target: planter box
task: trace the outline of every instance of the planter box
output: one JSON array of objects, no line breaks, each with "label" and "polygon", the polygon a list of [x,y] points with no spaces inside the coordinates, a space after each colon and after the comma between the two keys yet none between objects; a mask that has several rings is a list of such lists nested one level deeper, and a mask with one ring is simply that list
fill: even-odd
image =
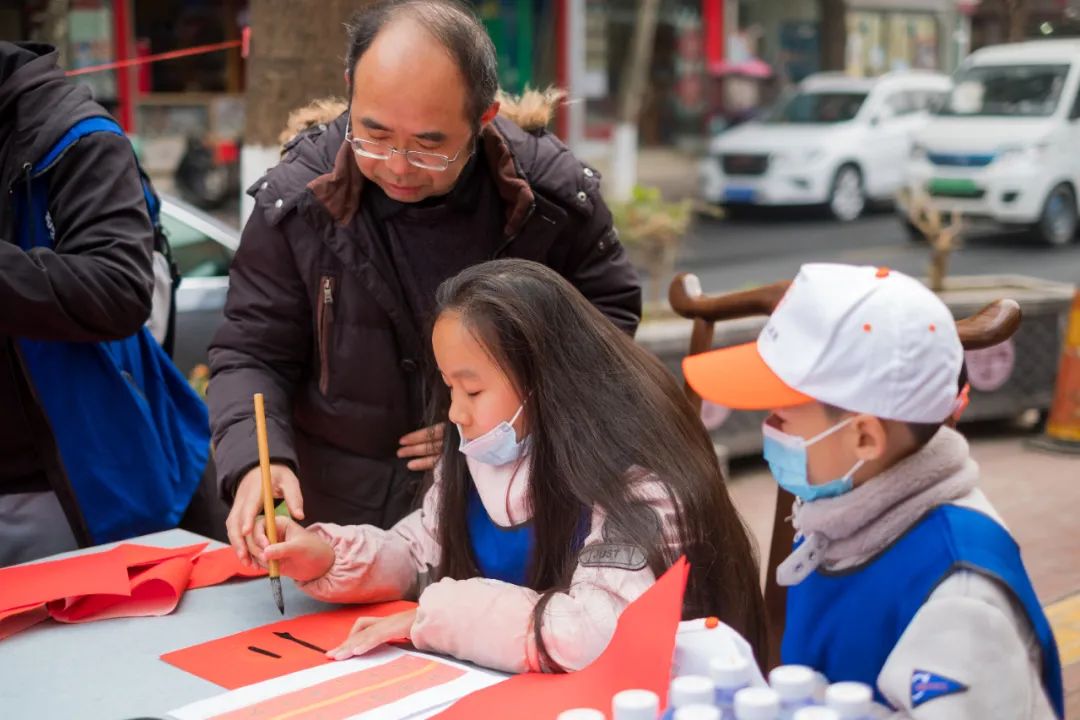
[{"label": "planter box", "polygon": [[[1076,289],[1072,285],[1016,275],[952,276],[941,296],[955,317],[969,316],[994,300],[1005,298],[1015,299],[1022,308],[1023,320],[1015,336],[1008,341],[992,348],[966,353],[971,385],[971,403],[963,417],[964,421],[1014,418],[1029,409],[1046,410],[1052,403],[1059,357],[1071,303]],[[705,402],[701,415],[716,443],[726,446],[731,457],[753,454],[761,449],[760,426],[765,416],[763,412],[731,411]],[[660,358],[681,381],[681,360],[688,351],[692,322],[682,319],[647,322],[637,332],[637,341]],[[766,321],[763,316],[716,323],[714,347],[725,347],[754,341]]]}]

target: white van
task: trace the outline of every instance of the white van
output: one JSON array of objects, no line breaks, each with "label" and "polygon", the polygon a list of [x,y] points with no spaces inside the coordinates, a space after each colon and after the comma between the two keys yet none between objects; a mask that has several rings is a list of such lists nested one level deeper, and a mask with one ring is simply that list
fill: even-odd
[{"label": "white van", "polygon": [[982,48],[970,55],[956,72],[954,90],[940,112],[916,137],[907,171],[910,190],[925,191],[934,207],[961,212],[971,220],[1031,228],[1042,241],[1054,246],[1070,243],[1076,234],[1080,177],[1080,107],[1077,91],[1080,80],[1080,40],[1042,40]]},{"label": "white van", "polygon": [[903,71],[869,79],[824,72],[807,78],[762,121],[743,124],[715,137],[710,144],[710,157],[701,163],[699,171],[702,198],[733,211],[748,205],[825,205],[839,221],[857,219],[870,199],[891,199],[902,186],[912,133],[929,121],[929,110],[944,100],[951,86],[948,76],[924,71]]}]

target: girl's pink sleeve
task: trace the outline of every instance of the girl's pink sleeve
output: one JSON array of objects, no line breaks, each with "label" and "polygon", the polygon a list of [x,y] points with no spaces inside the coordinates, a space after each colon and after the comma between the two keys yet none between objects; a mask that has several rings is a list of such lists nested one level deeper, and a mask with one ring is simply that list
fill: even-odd
[{"label": "girl's pink sleeve", "polygon": [[440,557],[440,547],[436,536],[435,515],[439,486],[437,480],[425,495],[422,507],[401,520],[388,531],[368,525],[343,526],[332,524],[314,524],[309,528],[332,546],[334,553],[334,563],[326,574],[316,580],[297,584],[306,593],[325,602],[362,603],[416,598],[433,576]]}]

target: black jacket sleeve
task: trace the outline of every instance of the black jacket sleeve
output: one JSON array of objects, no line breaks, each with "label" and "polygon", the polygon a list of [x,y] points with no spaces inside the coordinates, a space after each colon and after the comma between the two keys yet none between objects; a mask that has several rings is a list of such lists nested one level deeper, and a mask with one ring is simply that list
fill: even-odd
[{"label": "black jacket sleeve", "polygon": [[241,476],[258,463],[253,404],[254,393],[264,393],[271,460],[297,468],[292,429],[292,393],[307,371],[313,330],[306,288],[283,231],[266,220],[263,207],[257,205],[245,226],[239,248],[230,270],[230,285],[224,312],[225,320],[215,336],[208,353],[212,376],[207,390],[219,485],[223,496],[230,503]]},{"label": "black jacket sleeve", "polygon": [[24,250],[12,243],[0,242],[0,333],[42,340],[92,341],[117,339],[133,335],[147,319],[151,310],[153,232],[132,150],[126,138],[108,133],[94,133],[75,142],[48,173],[48,210],[55,233],[54,247]]},{"label": "black jacket sleeve", "polygon": [[611,214],[599,191],[598,176],[592,176],[584,188],[593,211],[587,220],[571,230],[574,235],[565,263],[563,274],[591,303],[612,320],[616,326],[633,336],[641,319],[642,309],[642,291],[638,275],[615,231]]}]

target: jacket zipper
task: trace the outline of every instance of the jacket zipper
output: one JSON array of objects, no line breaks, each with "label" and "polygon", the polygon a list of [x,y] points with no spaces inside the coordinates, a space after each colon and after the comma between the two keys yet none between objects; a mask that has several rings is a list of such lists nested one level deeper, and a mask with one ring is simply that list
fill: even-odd
[{"label": "jacket zipper", "polygon": [[328,393],[329,377],[329,354],[330,336],[333,320],[333,304],[334,278],[330,276],[322,276],[320,280],[322,297],[317,309],[317,320],[319,336],[318,340],[320,359],[320,367],[319,390],[325,397]]},{"label": "jacket zipper", "polygon": [[38,246],[38,239],[39,230],[38,225],[34,220],[36,215],[36,211],[33,200],[32,175],[31,176],[32,166],[30,163],[24,163],[22,168],[24,173],[24,184],[26,192],[26,203],[27,217],[29,222],[30,234],[29,240],[31,249]]},{"label": "jacket zipper", "polygon": [[536,208],[536,203],[534,202],[529,207],[526,214],[520,225],[518,230],[511,235],[505,238],[502,244],[498,247],[493,255],[493,259],[499,258],[507,249],[521,234],[533,215]]}]

